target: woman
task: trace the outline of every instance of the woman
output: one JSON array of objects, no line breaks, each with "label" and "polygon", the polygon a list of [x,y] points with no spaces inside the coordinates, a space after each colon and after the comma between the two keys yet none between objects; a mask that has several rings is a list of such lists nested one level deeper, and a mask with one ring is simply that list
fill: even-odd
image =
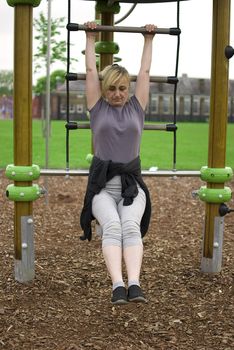
[{"label": "woman", "polygon": [[[142,238],[148,229],[151,212],[151,207],[148,189],[142,179],[139,156],[141,135],[144,123],[144,112],[148,103],[149,89],[149,76],[152,54],[152,43],[156,27],[152,25],[145,26],[147,32],[144,36],[144,44],[140,69],[136,82],[135,93],[132,97],[129,96],[130,78],[126,69],[116,64],[106,67],[102,73],[103,79],[101,87],[96,66],[95,45],[96,32],[91,30],[99,26],[94,22],[88,22],[86,34],[86,90],[87,106],[90,113],[90,123],[93,134],[94,156],[90,169],[88,184],[81,216],[81,226],[85,234],[80,238],[91,240],[91,220],[96,219],[102,228],[102,248],[104,259],[112,281],[112,294],[111,303],[116,304],[125,304],[129,301],[136,302],[147,302],[140,286],[140,276],[143,254]],[[122,257],[126,266],[128,281],[128,289],[125,288],[122,272]]]}]

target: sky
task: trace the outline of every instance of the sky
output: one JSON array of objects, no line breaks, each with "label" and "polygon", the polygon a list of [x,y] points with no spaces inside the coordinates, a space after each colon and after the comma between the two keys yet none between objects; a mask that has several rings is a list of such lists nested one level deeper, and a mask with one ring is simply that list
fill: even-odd
[{"label": "sky", "polygon": [[[190,0],[180,2],[180,22],[181,34],[180,38],[181,42],[180,46],[179,65],[178,75],[186,74],[190,77],[206,78],[210,78],[211,66],[211,45],[212,23],[212,0]],[[141,27],[148,23],[154,23],[160,28],[168,28],[176,26],[176,2],[169,3],[154,3],[138,4],[128,18],[117,25],[122,26],[130,26]],[[153,57],[151,69],[151,75],[164,76],[174,75],[175,71],[176,53],[176,49],[177,41],[176,36],[163,35],[157,34],[154,40],[153,47]],[[13,70],[13,54],[14,8],[9,6],[6,0],[0,0],[0,70]],[[140,34],[126,33],[114,33],[114,41],[118,43],[120,50],[117,56],[122,58],[121,64],[127,68],[131,74],[137,74],[139,68],[143,43],[143,36]],[[71,21],[77,23],[82,24],[89,20],[93,20],[95,15],[95,1],[71,0]],[[71,32],[71,56],[79,60],[71,66],[71,71],[85,73],[84,56],[81,52],[85,47],[85,32]],[[53,0],[51,4],[52,17],[57,18],[65,16],[65,27],[67,22],[67,0]],[[47,8],[48,4],[47,0],[42,0],[40,6],[33,8],[33,17],[38,18],[40,12],[44,12],[47,17]],[[125,4],[120,2],[121,10],[119,14],[114,16],[116,21],[122,18],[132,6],[132,4]],[[230,45],[234,47],[234,4],[231,9]],[[234,80],[234,56],[229,62],[229,78]],[[61,39],[66,40],[67,34],[66,27],[61,31]],[[67,68],[60,64],[56,64],[50,69]],[[40,76],[45,75],[46,70],[39,73]],[[34,51],[37,46],[34,40]],[[33,80],[37,79],[36,75]]]}]

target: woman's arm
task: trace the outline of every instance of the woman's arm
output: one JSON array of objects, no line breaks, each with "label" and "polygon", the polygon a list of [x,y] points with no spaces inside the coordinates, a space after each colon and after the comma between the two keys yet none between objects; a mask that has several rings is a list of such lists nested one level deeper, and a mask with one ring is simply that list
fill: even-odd
[{"label": "woman's arm", "polygon": [[[87,107],[89,111],[93,106],[94,106],[101,96],[101,90],[98,72],[97,70],[96,63],[95,46],[96,32],[88,31],[86,31],[86,46],[85,53],[86,75],[86,93]],[[92,29],[96,28],[97,24],[94,22],[88,22],[84,24],[89,28]]]},{"label": "woman's arm", "polygon": [[156,29],[156,25],[146,25],[145,27],[146,29],[149,33],[145,34],[144,35],[144,43],[142,55],[141,60],[141,64],[139,72],[137,78],[136,85],[135,94],[143,109],[145,110],[146,107],[148,102],[149,96],[149,88],[150,74],[150,70],[152,58],[152,44],[154,36],[154,33],[150,33],[152,31]]}]

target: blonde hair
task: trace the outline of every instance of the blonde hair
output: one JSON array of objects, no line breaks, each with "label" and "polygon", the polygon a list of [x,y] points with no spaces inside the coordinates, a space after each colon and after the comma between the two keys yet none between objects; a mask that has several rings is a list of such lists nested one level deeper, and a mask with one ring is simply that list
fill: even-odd
[{"label": "blonde hair", "polygon": [[124,67],[117,65],[119,64],[114,64],[106,67],[104,69],[101,73],[102,81],[102,92],[103,96],[105,96],[106,92],[109,88],[112,84],[113,85],[123,78],[127,78],[126,79],[130,87],[130,76],[128,72]]}]

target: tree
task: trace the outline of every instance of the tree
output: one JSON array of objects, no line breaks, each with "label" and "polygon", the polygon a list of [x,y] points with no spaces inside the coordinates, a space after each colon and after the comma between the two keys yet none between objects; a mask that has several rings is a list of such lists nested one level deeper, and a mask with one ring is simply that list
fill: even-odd
[{"label": "tree", "polygon": [[[61,34],[60,29],[64,28],[65,17],[61,17],[55,19],[51,18],[50,25],[51,25],[50,46],[50,65],[59,62],[63,68],[55,71],[49,76],[51,80],[50,85],[51,91],[55,90],[59,81],[61,83],[65,81],[65,66],[67,62],[67,56],[66,54],[67,44],[65,40],[60,40],[60,36]],[[39,72],[47,66],[47,54],[48,42],[47,44],[48,36],[48,20],[41,11],[39,18],[34,20],[34,28],[38,34],[35,37],[35,39],[38,43],[34,57],[34,73]],[[46,76],[38,79],[36,85],[33,89],[36,94],[40,94],[45,93],[46,89]],[[77,59],[73,58],[69,60],[72,62],[77,62]]]},{"label": "tree", "polygon": [[[67,73],[63,70],[55,70],[50,76],[50,90],[52,91],[56,90],[58,84],[61,84],[65,82],[65,73]],[[34,93],[38,95],[43,94],[46,90],[46,76],[45,76],[38,79],[35,87],[34,88]]]},{"label": "tree", "polygon": [[13,72],[9,70],[1,70],[0,73],[0,95],[8,95],[6,96],[12,95],[13,91]]},{"label": "tree", "polygon": [[[36,73],[46,66],[47,62],[47,49],[48,45],[47,41],[48,25],[48,20],[41,11],[39,18],[34,20],[34,27],[37,33],[34,39],[38,41],[38,45],[36,49],[36,53],[34,55],[34,72]],[[51,19],[51,41],[50,45],[51,51],[50,61],[51,65],[56,62],[60,62],[64,65],[67,60],[66,55],[66,40],[58,40],[61,33],[59,29],[64,28],[64,23],[65,17],[60,17],[62,18]]]}]

